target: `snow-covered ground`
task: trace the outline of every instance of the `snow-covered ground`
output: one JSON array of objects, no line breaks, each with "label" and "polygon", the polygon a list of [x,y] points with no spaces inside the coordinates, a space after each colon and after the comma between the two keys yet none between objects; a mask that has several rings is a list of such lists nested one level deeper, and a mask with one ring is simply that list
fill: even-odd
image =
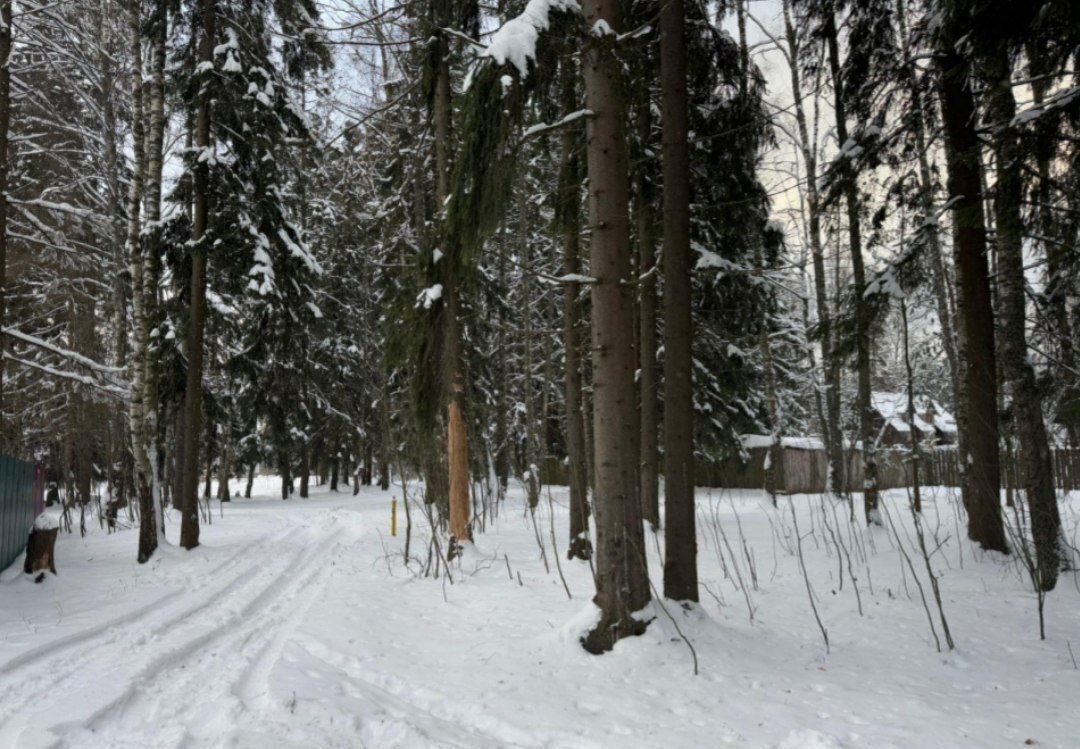
[{"label": "snow-covered ground", "polygon": [[[928,537],[956,650],[947,653],[923,562],[916,549],[904,491],[889,493],[891,526],[869,530],[844,522],[844,509],[816,496],[794,496],[804,559],[830,652],[810,608],[788,499],[775,511],[761,493],[699,491],[699,547],[703,600],[700,609],[656,608],[648,632],[597,658],[583,652],[574,633],[590,618],[591,568],[565,560],[566,493],[555,487],[532,526],[515,491],[451,579],[418,576],[427,551],[425,527],[414,527],[410,568],[403,566],[404,512],[399,512],[399,535],[390,536],[390,499],[402,490],[329,493],[320,486],[309,500],[276,500],[274,479],[259,483],[260,498],[230,502],[202,532],[203,546],[190,553],[168,546],[145,567],[135,564],[136,532],[63,534],[57,544],[58,577],[36,586],[13,567],[0,576],[0,747],[620,747],[778,747],[786,749],[1080,746],[1080,585],[1070,572],[1047,601],[1047,640],[1039,641],[1034,595],[1015,561],[978,552],[967,542],[953,500],[941,489],[924,495]],[[1064,504],[1064,522],[1075,544],[1080,495]],[[662,536],[648,542],[654,582],[660,585]],[[944,652],[937,651],[915,577],[924,589]],[[697,676],[684,636],[692,642],[700,666]],[[552,507],[558,553],[552,548]]]}]

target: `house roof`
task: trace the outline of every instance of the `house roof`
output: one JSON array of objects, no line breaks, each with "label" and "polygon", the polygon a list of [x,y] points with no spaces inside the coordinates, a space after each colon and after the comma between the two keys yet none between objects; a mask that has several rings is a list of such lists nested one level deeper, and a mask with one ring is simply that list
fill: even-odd
[{"label": "house roof", "polygon": [[[926,435],[938,432],[946,434],[955,434],[957,430],[955,419],[940,403],[928,397],[915,395],[915,408],[914,427]],[[908,398],[906,393],[876,391],[871,394],[871,404],[874,410],[891,426],[898,431],[904,433],[910,432],[908,421]],[[933,412],[932,423],[924,418],[929,412]]]}]

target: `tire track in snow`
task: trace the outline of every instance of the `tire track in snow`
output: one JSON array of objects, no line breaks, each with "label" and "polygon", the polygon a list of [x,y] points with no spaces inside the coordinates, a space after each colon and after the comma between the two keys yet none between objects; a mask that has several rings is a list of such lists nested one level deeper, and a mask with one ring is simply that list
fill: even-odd
[{"label": "tire track in snow", "polygon": [[[0,693],[0,746],[12,745],[28,724],[27,707],[32,713],[35,703],[44,705],[74,694],[90,693],[104,685],[87,683],[88,675],[110,674],[109,684],[127,684],[131,663],[137,670],[140,664],[157,660],[154,655],[172,639],[183,638],[187,629],[200,626],[223,608],[231,610],[244,591],[270,579],[270,585],[258,589],[253,600],[259,600],[288,573],[290,566],[304,555],[304,545],[294,557],[285,558],[284,567],[267,566],[267,559],[259,556],[249,564],[241,564],[257,546],[267,544],[280,545],[293,536],[306,535],[313,529],[309,526],[285,528],[279,534],[270,534],[244,546],[216,567],[181,579],[189,580],[239,569],[220,584],[194,598],[181,598],[183,606],[171,606],[159,611],[139,610],[139,616],[119,617],[121,625],[105,631],[89,629],[71,636],[71,641],[62,643],[61,653],[38,652],[34,657],[21,658],[10,670],[20,671],[32,664],[39,675],[36,679],[12,685]],[[273,562],[285,556],[278,552],[269,556]],[[77,644],[87,646],[75,652],[68,652]]]},{"label": "tire track in snow", "polygon": [[[58,638],[42,645],[30,649],[11,658],[0,666],[0,677],[24,668],[54,659],[72,647],[88,643],[97,638],[105,638],[117,628],[124,626],[132,627],[145,618],[161,613],[162,609],[187,592],[183,584],[190,584],[195,576],[194,572],[180,580],[177,589],[163,595],[146,605],[133,609],[107,621]],[[200,571],[199,576],[213,578],[233,567],[253,548],[268,538],[270,534],[248,544],[211,569],[204,572]],[[106,639],[101,645],[113,643],[116,636]]]},{"label": "tire track in snow", "polygon": [[127,685],[121,694],[96,710],[88,719],[54,729],[60,736],[56,746],[111,745],[139,745],[140,737],[146,738],[148,727],[161,745],[193,743],[192,733],[231,729],[238,715],[251,708],[243,696],[260,697],[267,691],[265,683],[287,638],[319,594],[328,575],[327,550],[336,550],[335,539],[341,532],[331,532],[305,544],[281,569],[262,577],[258,593],[244,602],[224,601],[216,608],[214,621],[201,625],[202,633],[191,633],[174,647],[146,663],[126,680]]}]

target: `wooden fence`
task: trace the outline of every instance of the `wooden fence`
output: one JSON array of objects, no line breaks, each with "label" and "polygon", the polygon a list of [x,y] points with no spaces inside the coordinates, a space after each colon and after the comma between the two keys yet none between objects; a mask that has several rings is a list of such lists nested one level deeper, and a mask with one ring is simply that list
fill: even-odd
[{"label": "wooden fence", "polygon": [[[713,461],[698,459],[695,464],[695,484],[704,487],[756,489],[765,488],[768,476],[765,467],[768,447],[754,447],[747,450],[747,461],[735,456]],[[828,462],[824,450],[798,447],[783,447],[786,493],[818,493],[825,491],[828,472]],[[960,472],[955,448],[935,448],[921,452],[919,458],[919,484],[929,486],[960,486]],[[909,451],[900,449],[880,449],[878,453],[878,485],[880,489],[902,488],[913,484],[912,468]],[[1057,448],[1053,450],[1055,484],[1060,491],[1080,491],[1080,448]],[[861,491],[863,484],[863,465],[860,451],[847,450],[846,454],[845,487],[847,491]],[[567,485],[566,462],[550,456],[541,466],[541,479],[544,484]],[[1015,488],[1017,483],[1014,460],[1002,454],[1002,486]]]},{"label": "wooden fence", "polygon": [[5,569],[21,555],[25,547],[30,529],[37,514],[43,509],[44,473],[40,466],[0,454],[0,570]]}]

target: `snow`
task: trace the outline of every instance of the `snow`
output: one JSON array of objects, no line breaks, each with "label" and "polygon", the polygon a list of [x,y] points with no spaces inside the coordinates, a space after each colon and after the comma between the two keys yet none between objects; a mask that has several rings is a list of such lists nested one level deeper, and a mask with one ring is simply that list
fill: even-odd
[{"label": "snow", "polygon": [[[189,553],[167,544],[146,566],[135,563],[136,529],[107,534],[92,520],[86,537],[62,532],[55,548],[60,575],[36,586],[20,572],[21,559],[0,576],[0,747],[436,747],[669,748],[733,746],[757,749],[994,749],[1032,745],[1045,749],[1076,747],[1080,674],[1068,654],[1080,612],[1075,573],[1068,573],[1048,599],[1047,641],[1038,640],[1034,597],[1013,560],[977,551],[954,526],[960,500],[942,489],[924,489],[925,529],[944,542],[933,558],[957,651],[937,653],[914,581],[895,548],[899,537],[911,553],[911,526],[903,490],[884,494],[884,528],[845,523],[846,505],[814,495],[783,497],[775,510],[762,492],[698,490],[701,605],[653,604],[640,613],[652,619],[644,636],[622,641],[606,656],[587,655],[577,640],[597,619],[589,564],[566,561],[567,495],[563,487],[546,488],[535,518],[551,569],[546,568],[518,485],[449,579],[418,576],[418,560],[405,569],[402,487],[333,493],[317,486],[310,499],[279,500],[276,478],[258,478],[255,499],[213,504],[213,524],[202,527],[202,546]],[[851,551],[865,615],[859,616],[850,576],[840,584],[836,546],[826,546],[826,520]],[[827,654],[811,614],[794,544],[794,508],[808,574],[831,647]],[[412,556],[425,557],[427,532],[413,504]],[[1080,494],[1073,493],[1061,508],[1070,539],[1076,532]],[[660,587],[662,535],[647,544],[653,581]],[[398,536],[389,535],[390,500],[399,498]],[[692,642],[699,661],[698,677],[680,632]],[[175,541],[178,516],[166,513],[167,535]],[[572,597],[567,597],[554,562],[558,557]],[[551,523],[560,548],[551,549]]]},{"label": "snow", "polygon": [[[932,435],[936,429],[947,435],[955,435],[957,430],[954,417],[937,401],[915,394],[915,416],[914,423],[917,429],[925,434]],[[902,433],[908,433],[910,429],[908,422],[908,398],[906,393],[875,391],[871,395],[871,405],[893,428]],[[932,424],[924,418],[932,413],[933,417]]]},{"label": "snow", "polygon": [[421,306],[425,309],[430,309],[434,303],[442,297],[443,292],[443,288],[442,284],[435,284],[420,292],[417,298],[417,306]]},{"label": "snow", "polygon": [[49,530],[60,527],[60,526],[57,516],[42,511],[35,519],[33,526],[34,530]]},{"label": "snow", "polygon": [[600,17],[593,25],[591,31],[592,36],[596,37],[611,36],[616,36],[614,31],[606,19]]},{"label": "snow", "polygon": [[[824,450],[824,444],[820,439],[811,437],[785,436],[781,438],[782,447],[806,450]],[[746,449],[771,447],[773,440],[771,435],[745,434],[738,436],[742,445]]]},{"label": "snow", "polygon": [[525,78],[528,74],[528,62],[536,58],[536,45],[540,32],[548,30],[550,23],[549,15],[553,11],[581,11],[577,0],[529,0],[523,12],[518,16],[509,20],[494,33],[486,49],[479,54],[480,58],[490,58],[500,65],[509,63],[516,67],[521,77]]}]

